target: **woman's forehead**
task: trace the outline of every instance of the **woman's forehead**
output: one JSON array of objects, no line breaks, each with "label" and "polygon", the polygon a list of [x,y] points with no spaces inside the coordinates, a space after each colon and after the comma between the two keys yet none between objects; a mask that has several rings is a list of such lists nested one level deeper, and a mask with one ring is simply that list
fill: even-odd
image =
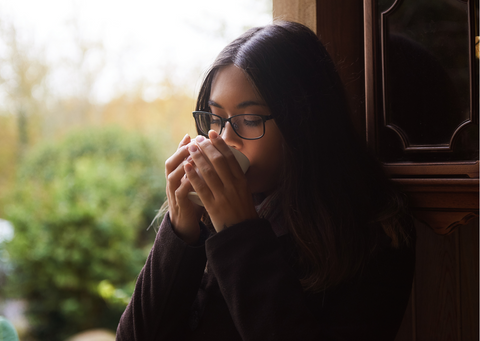
[{"label": "woman's forehead", "polygon": [[264,100],[259,96],[258,92],[243,70],[232,64],[231,65],[225,66],[219,69],[212,81],[209,102],[220,108],[225,104],[221,102],[228,101],[230,106],[233,104],[238,107],[241,108],[252,105],[266,105]]}]

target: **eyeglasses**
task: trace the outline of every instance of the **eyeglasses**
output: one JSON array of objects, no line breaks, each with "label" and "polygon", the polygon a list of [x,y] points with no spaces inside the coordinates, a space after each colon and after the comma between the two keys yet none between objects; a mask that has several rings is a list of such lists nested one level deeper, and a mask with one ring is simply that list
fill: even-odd
[{"label": "eyeglasses", "polygon": [[208,112],[200,111],[194,111],[193,113],[198,131],[206,136],[208,135],[209,130],[213,130],[220,135],[225,127],[226,122],[229,122],[237,135],[242,139],[251,140],[259,139],[264,136],[265,130],[265,122],[274,118],[273,115],[262,115],[246,114],[236,115],[229,118],[225,119],[220,116]]}]

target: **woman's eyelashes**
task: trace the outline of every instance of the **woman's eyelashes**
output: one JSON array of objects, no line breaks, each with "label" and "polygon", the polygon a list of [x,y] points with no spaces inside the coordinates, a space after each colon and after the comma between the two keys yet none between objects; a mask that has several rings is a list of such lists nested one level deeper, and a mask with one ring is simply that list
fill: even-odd
[{"label": "woman's eyelashes", "polygon": [[244,118],[244,125],[251,127],[255,127],[259,126],[262,122],[262,120],[260,118],[256,117],[248,117]]}]

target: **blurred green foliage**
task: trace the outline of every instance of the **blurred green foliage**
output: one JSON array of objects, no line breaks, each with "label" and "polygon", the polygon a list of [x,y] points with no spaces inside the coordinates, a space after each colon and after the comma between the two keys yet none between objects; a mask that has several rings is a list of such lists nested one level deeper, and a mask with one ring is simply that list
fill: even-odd
[{"label": "blurred green foliage", "polygon": [[16,183],[5,208],[6,218],[13,223],[15,236],[6,246],[13,269],[7,279],[7,296],[26,299],[28,303],[27,315],[32,327],[32,336],[38,340],[62,340],[72,334],[86,329],[100,327],[115,330],[121,315],[132,291],[135,280],[144,263],[155,236],[153,229],[146,230],[164,199],[165,180],[157,151],[147,139],[138,134],[114,128],[81,131],[70,135],[61,142],[40,145],[32,149],[22,162],[18,170]]}]

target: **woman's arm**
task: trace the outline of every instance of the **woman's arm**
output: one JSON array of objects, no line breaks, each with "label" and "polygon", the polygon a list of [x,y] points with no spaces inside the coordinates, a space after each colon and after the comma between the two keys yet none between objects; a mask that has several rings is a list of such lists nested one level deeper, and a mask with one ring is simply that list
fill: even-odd
[{"label": "woman's arm", "polygon": [[206,259],[204,243],[200,241],[198,246],[192,246],[188,245],[174,233],[167,213],[162,223],[154,244],[144,267],[141,271],[137,281],[134,293],[130,302],[122,316],[117,329],[117,341],[128,340],[146,341],[151,340],[177,340],[186,329],[190,308],[196,296],[206,263]]},{"label": "woman's arm", "polygon": [[165,162],[166,192],[169,210],[163,221],[147,261],[138,278],[133,296],[120,321],[117,331],[117,340],[159,340],[177,338],[179,332],[184,330],[182,323],[187,320],[189,309],[196,295],[206,262],[204,243],[200,239],[202,227],[199,223],[203,208],[192,203],[187,197],[188,193],[192,188],[184,172],[183,162],[189,154],[186,147],[191,140],[187,133],[180,143],[175,153]]}]

